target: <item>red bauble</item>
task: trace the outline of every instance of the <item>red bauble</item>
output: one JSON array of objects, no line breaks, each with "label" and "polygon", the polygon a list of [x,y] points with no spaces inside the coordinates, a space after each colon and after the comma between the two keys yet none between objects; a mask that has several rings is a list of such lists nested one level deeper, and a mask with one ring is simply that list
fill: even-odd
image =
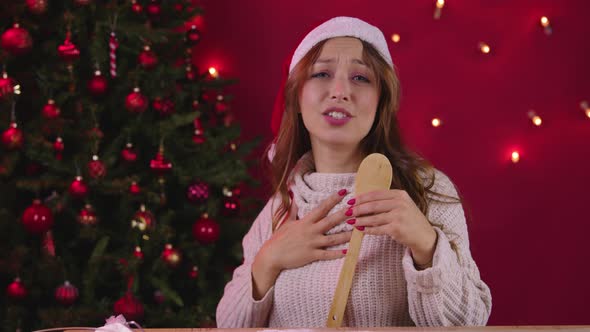
[{"label": "red bauble", "polygon": [[189,277],[193,279],[197,278],[199,273],[198,267],[197,266],[193,266],[189,272]]},{"label": "red bauble", "polygon": [[80,199],[84,198],[87,194],[88,192],[88,188],[81,176],[77,176],[74,181],[70,184],[69,191],[70,195],[76,198]]},{"label": "red bauble", "polygon": [[144,309],[142,303],[134,297],[131,293],[128,293],[114,303],[114,313],[118,315],[122,315],[129,321],[137,321],[143,318],[144,313]]},{"label": "red bauble", "polygon": [[137,14],[141,13],[143,11],[143,7],[139,3],[138,4],[136,0],[132,0],[132,5],[131,7],[132,11],[136,13]]},{"label": "red bauble", "polygon": [[222,113],[226,112],[229,108],[227,104],[222,100],[216,102],[215,107],[216,112],[221,113]]},{"label": "red bauble", "polygon": [[6,292],[8,297],[14,300],[22,300],[27,297],[27,293],[28,293],[24,285],[19,277],[15,278],[13,282],[8,285]]},{"label": "red bauble", "polygon": [[31,50],[32,46],[32,39],[28,31],[20,27],[18,23],[15,23],[12,28],[7,29],[1,36],[1,46],[9,53],[14,56],[18,56],[23,55],[27,53]]},{"label": "red bauble", "polygon": [[199,31],[197,30],[196,25],[192,25],[190,29],[186,32],[186,40],[189,45],[195,45],[200,41],[201,35]]},{"label": "red bauble", "polygon": [[94,155],[91,160],[88,164],[88,173],[90,177],[96,179],[104,177],[106,174],[106,168],[104,164],[99,160],[98,156]]},{"label": "red bauble", "polygon": [[190,81],[194,81],[196,78],[196,70],[193,70],[193,66],[189,66],[191,65],[187,66],[186,65],[185,71],[185,75],[186,79]]},{"label": "red bauble", "polygon": [[167,98],[165,99],[161,99],[160,97],[156,97],[152,103],[152,106],[157,113],[162,116],[168,116],[174,113],[175,113],[175,105],[173,101]]},{"label": "red bauble", "polygon": [[140,210],[135,213],[131,222],[132,227],[137,227],[141,231],[152,230],[156,224],[156,220],[153,214],[143,205],[141,205]]},{"label": "red bauble", "polygon": [[140,247],[138,246],[136,246],[133,253],[134,257],[135,257],[140,260],[144,258],[144,255]]},{"label": "red bauble", "polygon": [[56,159],[61,160],[62,160],[63,154],[64,148],[65,150],[65,146],[61,137],[57,137],[53,145],[53,148],[56,155]]},{"label": "red bauble", "polygon": [[138,154],[137,156],[137,151],[133,148],[133,144],[131,143],[127,143],[125,148],[121,151],[121,158],[127,162],[133,162],[137,160]]},{"label": "red bauble", "polygon": [[233,196],[229,197],[224,197],[222,203],[222,214],[226,216],[231,217],[235,216],[239,214],[240,206],[240,202],[238,198]]},{"label": "red bauble", "polygon": [[220,228],[218,224],[206,215],[205,215],[193,224],[192,231],[194,239],[198,241],[202,244],[210,244],[216,241],[219,237],[220,232]]},{"label": "red bauble", "polygon": [[129,193],[131,193],[133,195],[137,195],[141,193],[141,190],[139,186],[136,182],[132,182],[129,188]]},{"label": "red bauble", "polygon": [[133,113],[142,113],[147,109],[148,105],[148,98],[141,94],[140,90],[137,86],[136,88],[134,88],[132,93],[129,94],[126,98],[125,106],[127,110]]},{"label": "red bauble", "polygon": [[14,91],[14,87],[15,83],[13,79],[9,77],[8,76],[6,72],[3,72],[1,77],[0,78],[0,101],[9,99],[13,95]]},{"label": "red bauble", "polygon": [[55,293],[55,298],[60,304],[65,305],[70,305],[74,303],[78,298],[79,293],[77,288],[68,281],[65,281],[62,285],[56,288]]},{"label": "red bauble", "polygon": [[52,119],[57,118],[60,114],[60,110],[53,99],[49,99],[42,109],[42,116],[47,119]]},{"label": "red bauble", "polygon": [[160,149],[155,158],[150,161],[150,167],[156,174],[161,176],[169,172],[172,168],[172,163],[167,160],[164,156],[164,152]]},{"label": "red bauble", "polygon": [[235,115],[234,117],[233,113],[228,112],[224,115],[223,119],[223,123],[225,127],[229,127],[233,124],[235,120]]},{"label": "red bauble", "polygon": [[105,76],[102,75],[100,71],[95,71],[94,75],[88,82],[87,87],[91,95],[95,96],[93,97],[98,97],[103,96],[106,92],[108,88],[108,82]]},{"label": "red bauble", "polygon": [[176,268],[181,262],[182,261],[182,257],[181,253],[170,244],[166,244],[161,256],[162,259],[168,266],[172,268]]},{"label": "red bauble", "polygon": [[81,224],[85,226],[91,226],[97,224],[99,220],[93,208],[90,204],[86,204],[84,208],[80,211],[77,217],[78,222]]},{"label": "red bauble", "polygon": [[26,4],[29,11],[34,14],[36,15],[40,15],[45,13],[47,9],[47,0],[26,0]]},{"label": "red bauble", "polygon": [[146,11],[152,20],[156,20],[159,19],[161,12],[161,7],[159,3],[159,1],[153,0],[146,6]]},{"label": "red bauble", "polygon": [[138,61],[139,63],[144,69],[149,70],[153,69],[157,66],[158,62],[158,58],[155,53],[151,50],[149,46],[144,46],[144,48],[142,52],[138,55]]},{"label": "red bauble", "polygon": [[69,63],[74,61],[78,59],[80,55],[80,52],[75,44],[71,42],[71,33],[68,31],[66,35],[66,38],[63,44],[58,46],[58,54],[62,60],[63,60]]},{"label": "red bauble", "polygon": [[188,186],[186,196],[189,201],[195,203],[204,203],[208,199],[209,195],[209,185],[204,182],[198,181]]},{"label": "red bauble", "polygon": [[24,136],[22,131],[18,127],[14,122],[10,124],[9,128],[2,133],[2,143],[5,148],[9,150],[14,150],[19,149],[23,146],[24,140]]},{"label": "red bauble", "polygon": [[196,118],[195,118],[193,123],[195,128],[193,138],[193,142],[196,144],[200,144],[205,143],[206,139],[204,135],[204,131],[203,128],[202,123],[199,117],[198,117]]},{"label": "red bauble", "polygon": [[52,227],[53,223],[53,216],[51,210],[46,206],[42,204],[40,200],[34,200],[32,205],[31,205],[25,209],[21,218],[23,225],[27,231],[33,234],[41,234],[47,231]]},{"label": "red bauble", "polygon": [[[193,100],[192,104],[192,108],[195,112],[196,111],[200,110],[200,104],[198,100]],[[196,119],[198,119],[197,117]]]},{"label": "red bauble", "polygon": [[99,140],[103,138],[104,137],[104,133],[98,127],[94,127],[88,131],[86,136],[92,140]]},{"label": "red bauble", "polygon": [[165,301],[165,297],[163,293],[159,290],[156,290],[154,293],[154,300],[157,304],[161,304]]}]

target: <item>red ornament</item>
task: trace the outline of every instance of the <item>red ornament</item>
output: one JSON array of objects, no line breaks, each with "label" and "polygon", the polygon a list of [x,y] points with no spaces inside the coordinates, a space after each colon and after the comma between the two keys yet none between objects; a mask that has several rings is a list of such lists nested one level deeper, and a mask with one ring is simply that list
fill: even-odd
[{"label": "red ornament", "polygon": [[158,62],[158,58],[156,54],[152,51],[150,47],[146,45],[143,50],[138,56],[138,61],[139,63],[144,69],[149,70],[153,69],[157,66]]},{"label": "red ornament", "polygon": [[161,12],[161,7],[157,0],[151,0],[151,1],[146,7],[146,11],[152,20],[156,20],[159,19]]},{"label": "red ornament", "polygon": [[104,164],[99,160],[98,156],[94,155],[91,160],[88,164],[88,173],[90,177],[96,179],[104,177],[106,174],[106,168]]},{"label": "red ornament", "polygon": [[53,145],[53,148],[56,155],[56,159],[58,160],[62,160],[63,156],[63,152],[65,148],[63,141],[64,140],[60,137],[57,137]]},{"label": "red ornament", "polygon": [[189,186],[186,193],[187,199],[191,202],[200,204],[205,202],[209,196],[209,187],[207,183],[198,181]]},{"label": "red ornament", "polygon": [[134,88],[132,93],[129,94],[126,98],[125,107],[126,105],[127,110],[133,113],[142,113],[147,109],[148,105],[148,100],[145,96],[140,93],[140,89],[137,87]]},{"label": "red ornament", "polygon": [[233,113],[228,112],[224,115],[223,119],[223,123],[225,127],[230,127],[235,121],[235,117],[233,114]]},{"label": "red ornament", "polygon": [[131,226],[134,228],[136,227],[143,232],[147,230],[152,230],[156,224],[156,220],[154,216],[150,211],[146,209],[145,205],[141,205],[140,210],[135,213],[131,222]]},{"label": "red ornament", "polygon": [[194,81],[196,78],[196,70],[193,70],[193,66],[189,65],[185,67],[185,75],[186,79],[190,81]]},{"label": "red ornament", "polygon": [[161,256],[162,260],[171,268],[175,268],[181,263],[182,257],[181,253],[170,244],[166,244]]},{"label": "red ornament", "polygon": [[28,9],[31,13],[36,15],[40,15],[45,13],[47,9],[47,0],[26,0],[26,4]]},{"label": "red ornament", "polygon": [[71,42],[71,33],[69,30],[66,34],[66,38],[63,44],[58,46],[58,55],[65,61],[69,63],[70,63],[78,59],[80,55],[80,52],[75,44]]},{"label": "red ornament", "polygon": [[86,204],[82,210],[78,213],[77,219],[79,223],[85,226],[91,226],[97,224],[99,220],[93,208],[90,204]]},{"label": "red ornament", "polygon": [[161,304],[165,301],[165,297],[163,293],[159,290],[155,290],[157,291],[154,291],[154,300],[157,304]]},{"label": "red ornament", "polygon": [[2,143],[5,148],[9,150],[15,150],[19,149],[23,146],[24,140],[24,136],[22,131],[18,127],[14,122],[10,124],[9,128],[2,133]]},{"label": "red ornament", "polygon": [[1,77],[0,78],[0,101],[9,99],[13,95],[14,91],[14,87],[15,83],[13,79],[9,77],[7,73],[3,72]]},{"label": "red ornament", "polygon": [[218,100],[215,105],[215,108],[216,112],[221,113],[222,113],[226,112],[229,108],[227,104],[223,100]]},{"label": "red ornament", "polygon": [[99,140],[103,138],[104,137],[104,133],[96,126],[87,132],[87,137],[92,140]]},{"label": "red ornament", "polygon": [[195,99],[196,100],[193,100],[192,104],[192,108],[194,111],[198,111],[200,109],[200,105],[199,101]]},{"label": "red ornament", "polygon": [[133,195],[137,195],[141,193],[141,190],[138,184],[134,181],[135,182],[132,182],[129,188],[129,192]]},{"label": "red ornament", "polygon": [[137,156],[137,151],[133,148],[133,144],[131,143],[127,143],[125,148],[121,151],[121,158],[127,162],[133,162],[137,160],[138,154]]},{"label": "red ornament", "polygon": [[143,7],[139,3],[138,4],[136,0],[132,0],[132,5],[131,7],[132,11],[136,13],[137,14],[141,13],[143,11]]},{"label": "red ornament", "polygon": [[9,53],[14,56],[18,56],[23,55],[27,53],[31,50],[32,46],[32,39],[28,31],[20,27],[18,23],[15,23],[12,28],[7,29],[1,36],[1,46]]},{"label": "red ornament", "polygon": [[42,114],[44,118],[48,119],[52,119],[57,118],[60,114],[60,110],[53,99],[49,99],[42,109]]},{"label": "red ornament", "polygon": [[84,198],[87,194],[88,192],[88,188],[81,176],[77,176],[74,181],[70,184],[69,191],[70,195],[76,198],[80,199]]},{"label": "red ornament", "polygon": [[53,239],[52,231],[48,231],[44,233],[42,243],[43,248],[47,254],[53,257],[55,257],[55,246],[54,237]]},{"label": "red ornament", "polygon": [[193,266],[189,272],[189,277],[193,279],[196,279],[198,277],[199,271],[197,266]]},{"label": "red ornament", "polygon": [[74,303],[78,298],[79,293],[77,288],[68,281],[65,281],[62,285],[56,288],[55,293],[55,298],[60,304],[65,305],[70,305]]},{"label": "red ornament", "polygon": [[200,41],[201,35],[199,31],[197,29],[196,25],[192,25],[190,29],[186,32],[186,40],[189,45],[195,45]]},{"label": "red ornament", "polygon": [[91,95],[95,96],[93,97],[98,97],[102,96],[106,93],[108,86],[108,82],[105,76],[102,75],[100,71],[96,70],[98,71],[95,71],[94,75],[88,82],[87,87]]},{"label": "red ornament", "polygon": [[144,257],[144,255],[140,247],[138,246],[136,246],[133,253],[134,257],[135,257],[140,260],[142,260]]},{"label": "red ornament", "polygon": [[231,196],[229,197],[224,197],[222,203],[222,213],[224,216],[231,217],[235,216],[239,214],[240,206],[240,202],[238,198],[236,197]]},{"label": "red ornament", "polygon": [[19,277],[15,278],[13,282],[8,285],[7,290],[6,292],[8,297],[12,299],[17,301],[22,300],[26,298],[28,293],[24,285]]},{"label": "red ornament", "polygon": [[172,163],[167,160],[164,156],[164,152],[161,148],[156,155],[155,158],[150,161],[150,167],[156,174],[161,176],[169,172],[172,168]]},{"label": "red ornament", "polygon": [[118,315],[122,315],[129,321],[133,320],[137,321],[143,318],[144,313],[144,309],[142,303],[138,300],[129,292],[121,298],[115,302],[114,307],[114,313]]},{"label": "red ornament", "polygon": [[203,128],[202,123],[199,117],[198,117],[196,118],[195,118],[193,123],[195,128],[193,138],[193,142],[196,144],[201,144],[205,142],[206,140]]},{"label": "red ornament", "polygon": [[46,206],[42,204],[40,200],[37,199],[32,202],[34,203],[25,209],[21,218],[23,225],[27,231],[33,234],[41,234],[47,231],[52,227],[53,223],[53,216],[51,210]]},{"label": "red ornament", "polygon": [[175,105],[173,101],[167,98],[168,99],[161,99],[160,97],[156,97],[152,103],[152,106],[157,113],[162,116],[168,116],[174,113],[175,113]]},{"label": "red ornament", "polygon": [[220,229],[219,225],[205,214],[203,217],[198,220],[193,224],[192,231],[194,239],[198,241],[202,244],[210,244],[218,240],[220,233]]}]

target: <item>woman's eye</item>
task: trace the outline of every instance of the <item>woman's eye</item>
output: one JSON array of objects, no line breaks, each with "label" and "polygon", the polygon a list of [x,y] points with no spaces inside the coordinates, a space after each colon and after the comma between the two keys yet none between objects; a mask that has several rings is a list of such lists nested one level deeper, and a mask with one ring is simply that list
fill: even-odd
[{"label": "woman's eye", "polygon": [[329,73],[323,72],[320,72],[312,74],[311,78],[322,78],[330,76],[327,74]]},{"label": "woman's eye", "polygon": [[366,77],[362,75],[355,75],[353,78],[353,80],[358,81],[366,82],[370,82],[370,80]]}]

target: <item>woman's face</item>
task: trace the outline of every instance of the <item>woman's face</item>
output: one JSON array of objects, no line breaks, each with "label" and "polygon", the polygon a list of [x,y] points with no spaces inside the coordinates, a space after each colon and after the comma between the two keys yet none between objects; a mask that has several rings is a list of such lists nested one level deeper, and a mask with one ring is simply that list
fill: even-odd
[{"label": "woman's face", "polygon": [[309,133],[312,147],[343,147],[348,146],[353,149],[358,148],[359,143],[368,133],[374,121],[379,98],[375,73],[363,61],[363,47],[361,41],[355,38],[345,37],[340,37],[327,40],[324,45],[318,58],[312,65],[306,80],[303,85],[299,100],[303,122]]}]

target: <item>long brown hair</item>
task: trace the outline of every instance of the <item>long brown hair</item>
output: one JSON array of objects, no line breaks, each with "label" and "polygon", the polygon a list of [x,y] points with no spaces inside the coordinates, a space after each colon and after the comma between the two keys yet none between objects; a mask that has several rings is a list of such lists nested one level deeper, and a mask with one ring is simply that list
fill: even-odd
[{"label": "long brown hair", "polygon": [[[400,85],[399,80],[393,68],[383,60],[378,51],[369,43],[362,41],[363,47],[363,60],[378,78],[377,85],[379,92],[379,99],[375,120],[368,134],[360,143],[363,155],[367,155],[371,153],[380,153],[386,156],[391,162],[393,169],[392,189],[401,189],[406,191],[423,213],[427,216],[429,195],[440,195],[431,190],[434,184],[434,170],[431,164],[411,151],[404,145],[399,128],[397,113],[399,109],[400,91]],[[294,68],[287,80],[284,91],[284,112],[275,144],[274,156],[270,162],[271,181],[273,192],[281,196],[281,203],[273,216],[273,231],[281,219],[285,217],[291,206],[288,187],[291,173],[298,160],[311,149],[311,141],[300,114],[299,98],[303,85],[308,78],[310,68],[320,55],[322,48],[326,40],[315,45],[300,61]]]}]

